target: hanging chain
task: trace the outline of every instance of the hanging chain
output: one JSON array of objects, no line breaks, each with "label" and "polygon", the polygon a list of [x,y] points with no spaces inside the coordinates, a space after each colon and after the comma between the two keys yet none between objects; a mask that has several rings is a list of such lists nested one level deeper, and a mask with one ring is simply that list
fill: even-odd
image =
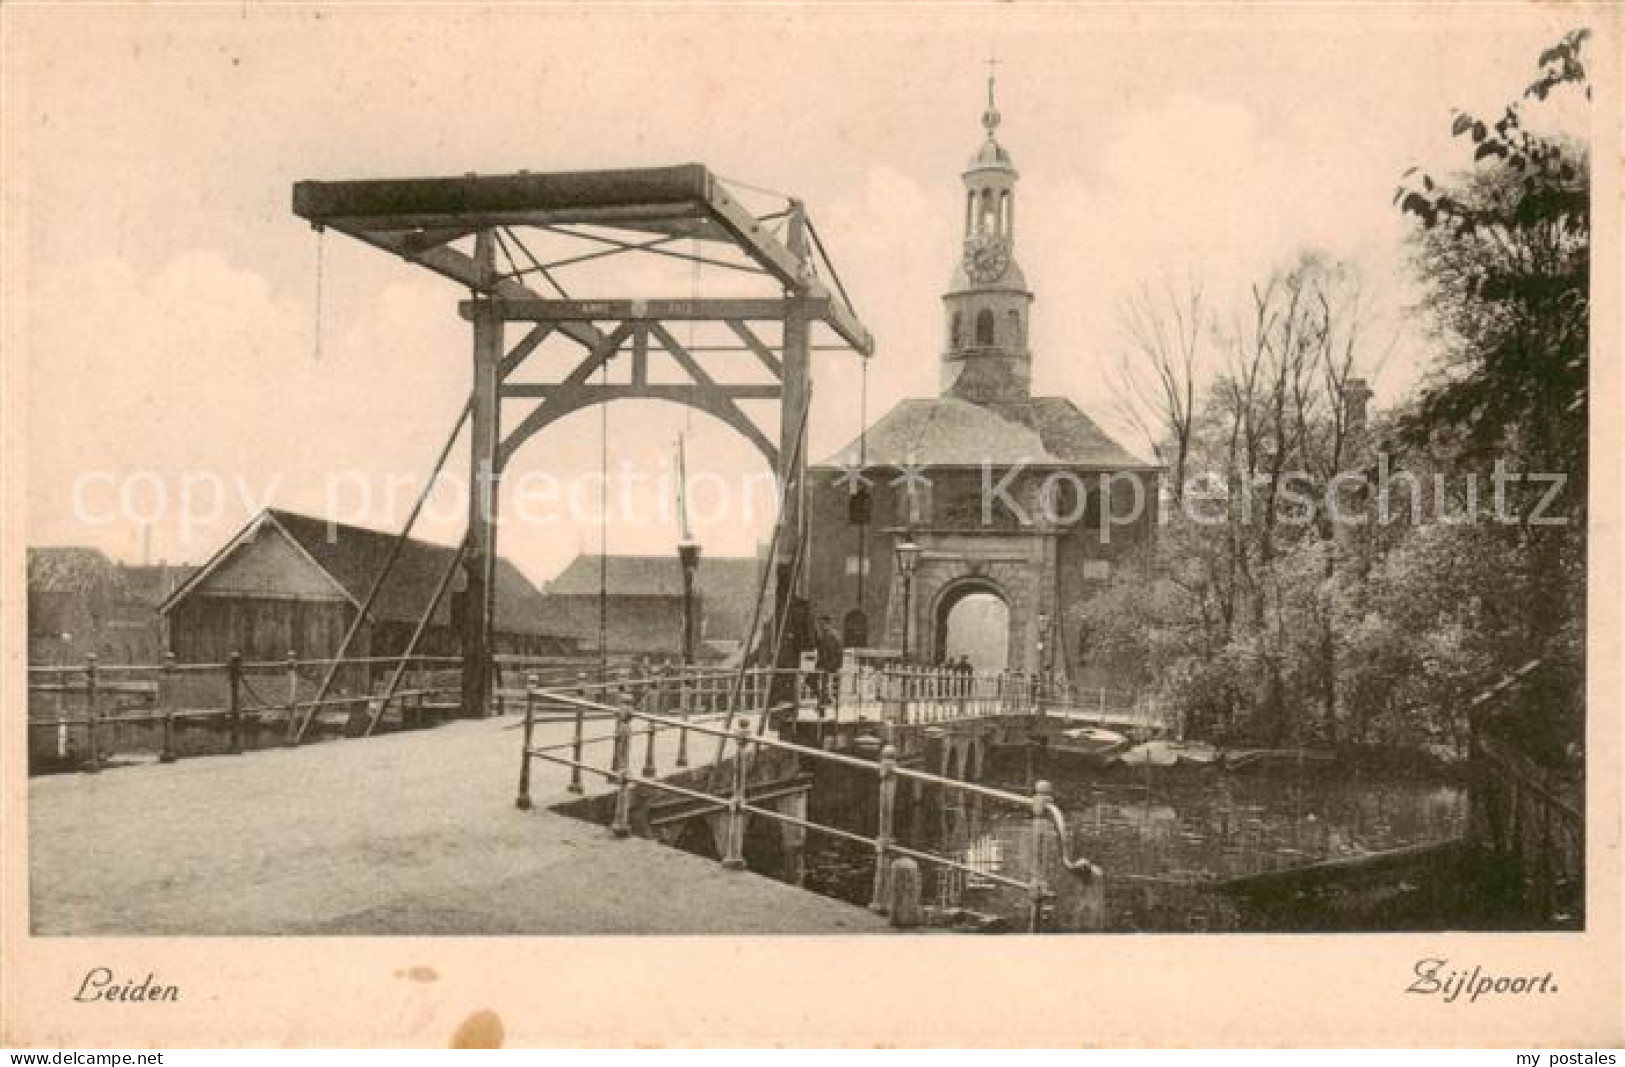
[{"label": "hanging chain", "polygon": [[313,328],[313,361],[320,361],[322,355],[323,337],[324,256],[325,238],[325,228],[318,228],[316,232],[314,311]]},{"label": "hanging chain", "polygon": [[859,470],[866,466],[867,405],[868,373],[869,359],[860,355],[860,424],[859,447]]},{"label": "hanging chain", "polygon": [[[608,619],[608,576],[609,560],[607,550],[608,508],[608,402],[600,402],[600,512],[599,535],[600,561],[599,616],[599,641],[600,681],[607,681],[608,654],[607,647]],[[607,355],[602,363],[599,383],[607,388],[609,361]]]},{"label": "hanging chain", "polygon": [[[700,298],[701,284],[701,273],[700,248],[698,238],[691,238],[690,244],[691,262],[691,303],[697,306]],[[688,323],[688,346],[691,352],[695,349],[696,330],[699,322],[695,319],[690,319]],[[693,408],[689,405],[684,405],[684,426],[685,436],[692,433]]]},{"label": "hanging chain", "polygon": [[[860,422],[857,493],[869,493],[868,487],[862,484],[863,472],[866,468],[867,402],[868,376],[868,358],[860,355]],[[856,610],[863,614],[866,601],[866,585],[869,547],[868,540],[868,528],[872,519],[872,510],[864,514],[864,522],[858,524],[858,557]],[[865,619],[865,640],[867,643],[867,623]],[[867,506],[872,509],[872,494]]]}]

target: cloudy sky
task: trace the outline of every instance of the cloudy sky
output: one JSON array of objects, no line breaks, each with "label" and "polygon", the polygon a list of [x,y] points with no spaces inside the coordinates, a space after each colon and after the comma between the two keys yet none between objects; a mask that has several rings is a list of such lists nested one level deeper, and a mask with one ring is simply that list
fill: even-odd
[{"label": "cloudy sky", "polygon": [[[1035,385],[1112,421],[1105,378],[1121,347],[1115,311],[1126,291],[1149,279],[1200,277],[1219,304],[1303,247],[1355,260],[1392,309],[1405,304],[1404,221],[1389,205],[1398,176],[1413,164],[1447,172],[1466,161],[1447,133],[1453,107],[1494,113],[1530,79],[1537,54],[1573,25],[1563,7],[1065,8],[982,7],[550,9],[53,8],[10,12],[6,47],[8,264],[27,359],[9,364],[7,388],[26,391],[28,541],[37,544],[83,543],[136,559],[149,513],[153,558],[201,560],[262,503],[389,526],[404,519],[412,494],[377,487],[423,477],[468,389],[469,339],[452,284],[330,233],[323,243],[319,308],[316,236],[289,211],[294,181],[633,166],[702,161],[721,174],[804,198],[880,348],[869,377],[871,420],[903,396],[935,392],[941,295],[958,253],[961,167],[979,142],[987,56],[998,55],[1001,138],[1020,167],[1017,252],[1034,290]],[[652,472],[667,463],[686,416],[668,405],[618,405],[609,412],[610,466]],[[823,457],[860,428],[855,356],[827,352],[816,357],[812,453]],[[505,529],[502,549],[540,580],[598,541],[596,522],[561,519]],[[570,418],[529,442],[514,468],[568,477],[597,467],[598,415]],[[692,418],[690,469],[731,473],[761,469],[753,451],[720,425]],[[1386,325],[1397,344],[1375,379],[1379,404],[1412,381],[1426,344],[1396,310]],[[769,524],[762,515],[708,520],[697,531],[711,553],[747,553]],[[671,552],[675,523],[657,514],[610,529],[612,551]],[[433,509],[422,532],[450,542],[462,528],[455,501]],[[368,496],[334,497],[334,472],[357,472]],[[216,507],[200,477],[223,478],[228,496]],[[190,522],[177,508],[188,477],[196,487]],[[689,296],[696,282],[685,273],[670,296]],[[647,516],[660,489],[639,487]],[[723,289],[702,271],[701,295]]]}]

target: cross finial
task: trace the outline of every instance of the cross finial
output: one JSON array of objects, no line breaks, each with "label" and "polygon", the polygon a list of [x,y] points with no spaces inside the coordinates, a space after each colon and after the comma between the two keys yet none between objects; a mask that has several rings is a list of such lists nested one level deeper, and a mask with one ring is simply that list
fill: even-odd
[{"label": "cross finial", "polygon": [[996,68],[1002,63],[991,51],[989,57],[986,61],[988,67],[987,98],[987,106],[983,118],[983,124],[990,139],[994,137],[994,132],[1000,121],[1001,117],[996,105],[995,96]]}]

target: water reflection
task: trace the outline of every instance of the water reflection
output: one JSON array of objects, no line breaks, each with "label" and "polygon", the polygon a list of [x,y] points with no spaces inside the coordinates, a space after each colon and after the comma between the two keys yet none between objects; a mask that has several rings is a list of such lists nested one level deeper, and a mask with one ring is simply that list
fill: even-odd
[{"label": "water reflection", "polygon": [[[995,874],[1025,882],[1036,854],[1054,895],[1046,908],[1046,930],[1184,931],[1247,929],[1248,919],[1211,886],[1225,879],[1400,847],[1448,840],[1463,831],[1466,797],[1457,786],[1328,774],[1268,778],[1204,770],[1192,773],[1135,773],[1056,781],[1056,798],[1072,829],[1072,854],[1086,856],[1107,872],[1103,885],[1086,886],[1063,870],[1053,832],[1035,833],[1026,813],[976,797],[923,789],[902,825],[904,843],[953,857],[969,870],[922,869],[924,901],[946,911],[962,909],[1001,917],[1008,929],[1026,929],[1029,894],[988,878]],[[873,851],[813,835],[804,858],[808,889],[866,903],[873,876]],[[1007,783],[1022,792],[1026,783]]]}]

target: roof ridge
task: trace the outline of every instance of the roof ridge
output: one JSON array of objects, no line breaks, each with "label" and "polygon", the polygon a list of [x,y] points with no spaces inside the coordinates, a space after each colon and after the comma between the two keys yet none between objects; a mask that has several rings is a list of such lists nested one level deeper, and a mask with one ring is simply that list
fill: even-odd
[{"label": "roof ridge", "polygon": [[[381,537],[394,538],[400,536],[399,531],[345,522],[321,516],[302,513],[279,507],[266,507],[265,512],[273,515],[279,520],[291,518],[300,522],[317,524],[339,530]],[[455,543],[450,544],[409,535],[405,540],[409,543],[439,550],[454,551],[458,548]]]}]

